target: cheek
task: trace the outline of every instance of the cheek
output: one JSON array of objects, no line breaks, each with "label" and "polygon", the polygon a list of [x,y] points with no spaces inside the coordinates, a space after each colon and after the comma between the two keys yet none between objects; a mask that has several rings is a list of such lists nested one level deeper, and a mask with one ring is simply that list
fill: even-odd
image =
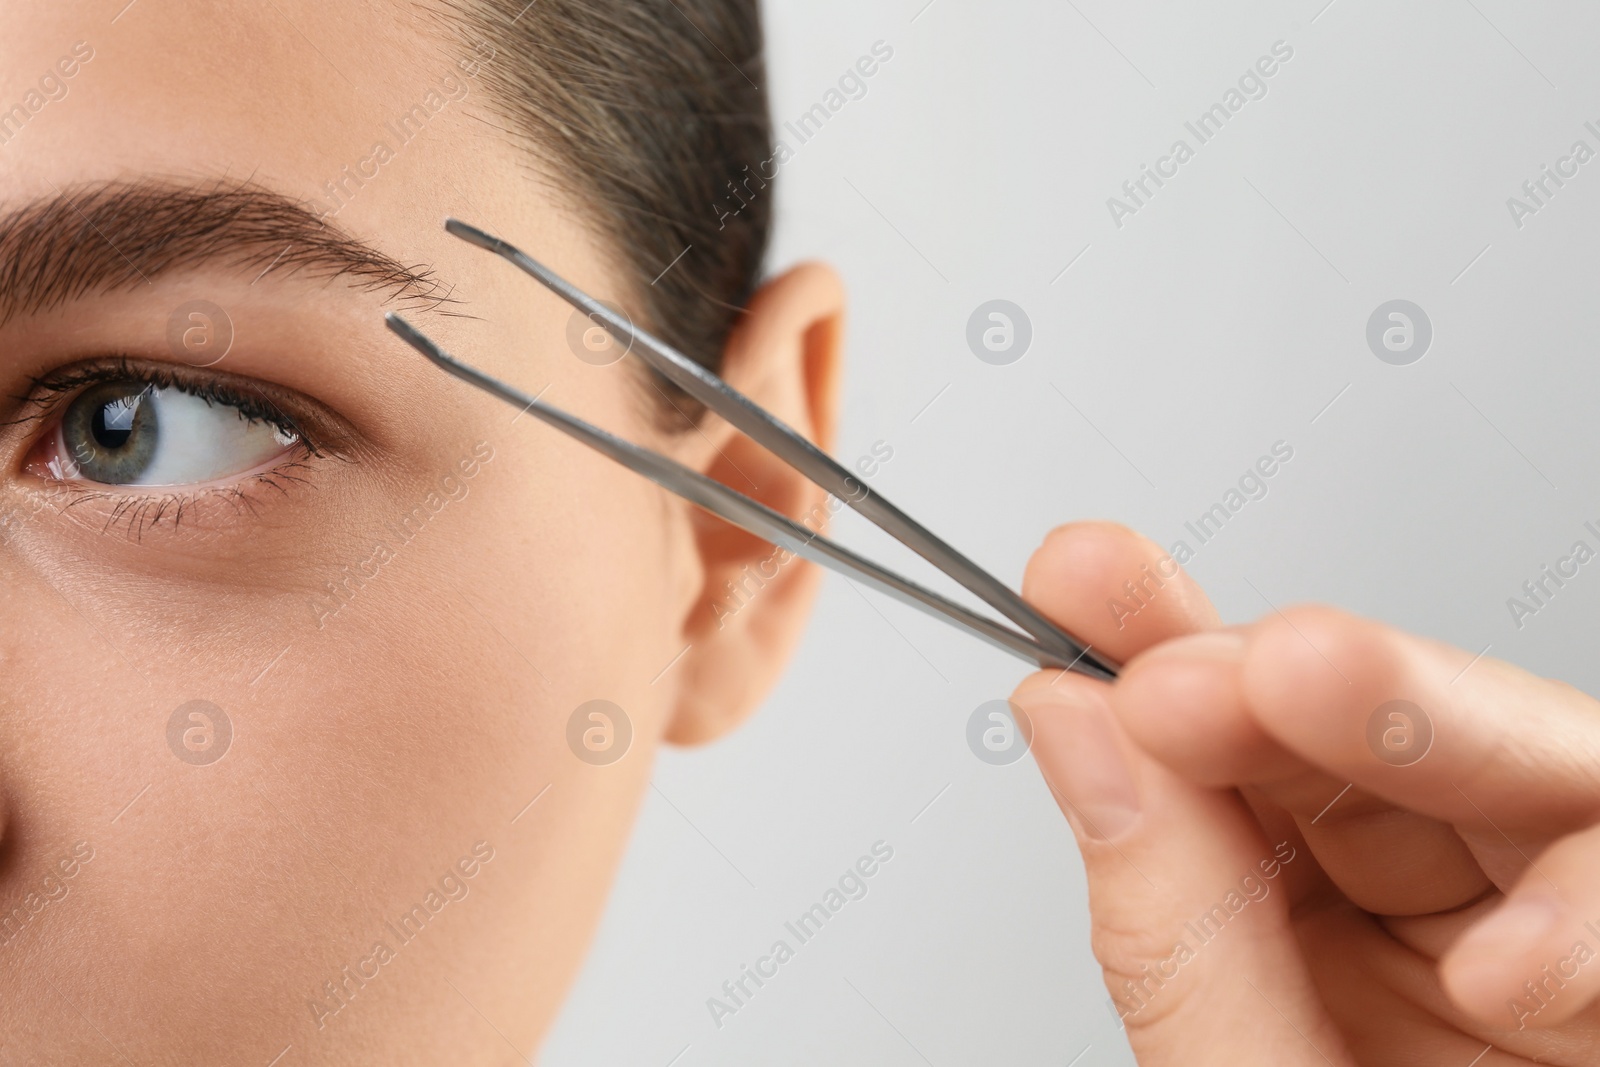
[{"label": "cheek", "polygon": [[[0,555],[0,605],[26,624],[0,630],[0,664],[6,679],[0,723],[0,795],[14,798],[18,862],[0,883],[6,901],[39,881],[73,840],[88,839],[97,854],[30,931],[49,977],[137,1048],[189,1033],[191,1059],[238,1046],[245,1031],[274,1030],[323,1050],[395,1030],[394,1005],[438,992],[424,983],[462,959],[539,960],[539,979],[559,986],[576,969],[644,788],[673,687],[660,678],[679,651],[663,564],[666,517],[655,489],[576,446],[542,433],[507,438],[470,482],[466,497],[446,503],[362,579],[319,628],[302,591],[196,582],[148,596],[117,569],[84,570],[57,592],[9,546]],[[454,910],[384,973],[385,993],[339,1022],[337,1037],[310,1028],[304,1003],[481,840],[496,850]],[[598,699],[622,709],[631,739],[615,761],[584,759],[568,730],[574,711]],[[306,538],[304,568],[330,577],[371,557],[367,536]],[[83,987],[74,941],[123,945],[124,978],[95,995]],[[372,534],[410,502],[405,495],[345,514],[347,524]],[[197,1030],[182,1017],[195,1003],[258,1005]],[[32,976],[23,990],[0,978],[0,997],[23,1003],[49,987]],[[495,1017],[527,1017],[527,1004],[481,1004]],[[39,998],[39,1016],[70,1030],[70,1020]],[[202,719],[172,716],[196,699]],[[207,743],[225,747],[219,759],[205,760]]]},{"label": "cheek", "polygon": [[507,909],[495,939],[532,938],[535,958],[576,961],[644,790],[672,688],[659,676],[677,653],[657,549],[665,522],[655,489],[610,463],[537,428],[495,443],[495,457],[472,479],[467,497],[446,507],[321,633],[303,684],[289,671],[280,676],[282,720],[270,726],[276,764],[294,768],[301,810],[342,813],[326,822],[328,851],[414,872],[419,887],[476,841],[489,841],[498,851],[488,879],[475,880],[462,912]]}]

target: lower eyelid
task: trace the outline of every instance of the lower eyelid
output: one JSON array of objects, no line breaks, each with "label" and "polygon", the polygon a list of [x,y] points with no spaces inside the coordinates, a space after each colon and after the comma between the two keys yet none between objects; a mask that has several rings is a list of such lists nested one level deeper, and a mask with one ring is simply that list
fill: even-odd
[{"label": "lower eyelid", "polygon": [[271,516],[273,507],[293,504],[299,493],[316,487],[315,478],[319,464],[309,456],[296,455],[280,459],[274,466],[235,477],[224,483],[173,488],[106,485],[83,481],[39,480],[31,491],[33,518],[52,517],[95,533],[123,535],[138,543],[154,536],[219,536],[241,531]]}]

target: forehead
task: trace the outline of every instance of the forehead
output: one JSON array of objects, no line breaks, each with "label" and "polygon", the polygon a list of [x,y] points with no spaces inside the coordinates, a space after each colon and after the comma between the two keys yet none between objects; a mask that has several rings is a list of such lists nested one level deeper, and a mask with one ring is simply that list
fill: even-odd
[{"label": "forehead", "polygon": [[[589,293],[626,300],[603,240],[549,176],[555,169],[506,129],[486,83],[514,54],[501,43],[466,36],[429,6],[400,0],[267,0],[251,5],[178,0],[0,4],[0,367],[76,353],[91,343],[162,352],[172,309],[197,296],[226,307],[239,332],[262,338],[256,372],[340,406],[359,408],[399,394],[370,376],[413,367],[420,393],[437,402],[437,374],[413,357],[386,362],[401,346],[382,328],[380,295],[395,291],[358,274],[334,285],[333,270],[289,270],[326,247],[306,231],[256,227],[255,240],[239,241],[237,227],[219,227],[213,242],[183,208],[145,219],[130,223],[127,210],[101,213],[105,189],[161,183],[165,189],[260,189],[282,202],[252,209],[282,216],[285,202],[313,226],[374,253],[392,274],[431,277],[468,314],[439,321],[429,331],[501,377],[525,371],[529,354],[545,372],[599,398],[623,397],[613,378],[583,377],[564,340],[571,310],[555,298],[530,297],[530,283],[495,258],[445,234],[443,218],[457,216],[541,253]],[[82,246],[115,291],[69,307],[43,300],[45,315],[10,320],[6,292],[24,282],[58,296],[45,266],[62,266],[61,246]],[[19,234],[14,222],[53,202],[52,218],[73,224]],[[40,279],[20,277],[31,264]],[[327,347],[349,358],[326,359]]]},{"label": "forehead", "polygon": [[0,17],[0,200],[47,195],[51,185],[148,173],[180,177],[251,177],[288,195],[335,208],[365,200],[389,213],[414,200],[416,183],[430,179],[437,188],[469,170],[454,160],[513,151],[481,121],[484,99],[477,63],[496,54],[492,43],[469,40],[416,4],[349,0],[278,0],[257,4],[153,0],[7,5]]}]

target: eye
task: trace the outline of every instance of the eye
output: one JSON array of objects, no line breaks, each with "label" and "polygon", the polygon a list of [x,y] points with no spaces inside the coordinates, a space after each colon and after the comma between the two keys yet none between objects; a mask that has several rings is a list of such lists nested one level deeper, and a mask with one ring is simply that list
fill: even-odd
[{"label": "eye", "polygon": [[189,486],[222,480],[267,466],[301,445],[301,435],[285,420],[274,420],[216,398],[149,381],[126,379],[93,384],[68,403],[56,430],[45,437],[29,466],[45,477],[60,481],[82,481],[119,486]]}]

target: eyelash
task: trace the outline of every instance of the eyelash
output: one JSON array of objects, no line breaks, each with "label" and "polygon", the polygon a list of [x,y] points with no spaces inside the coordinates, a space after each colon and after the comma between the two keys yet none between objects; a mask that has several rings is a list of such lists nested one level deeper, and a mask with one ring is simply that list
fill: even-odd
[{"label": "eyelash", "polygon": [[286,496],[290,483],[311,487],[313,483],[296,472],[312,469],[305,459],[328,455],[301,423],[263,395],[233,386],[217,376],[175,367],[156,366],[122,355],[90,361],[31,379],[32,389],[28,395],[14,398],[23,404],[23,413],[0,427],[46,423],[86,389],[106,382],[135,382],[165,389],[175,389],[212,404],[233,408],[252,421],[261,422],[295,438],[294,451],[273,468],[245,477],[237,483],[188,491],[139,492],[131,487],[90,488],[93,483],[58,482],[56,491],[72,494],[62,511],[95,501],[114,502],[102,533],[124,525],[130,540],[141,541],[144,534],[166,520],[181,527],[186,514],[209,502],[230,503],[236,513],[246,511],[255,516],[258,490],[270,489]]}]

